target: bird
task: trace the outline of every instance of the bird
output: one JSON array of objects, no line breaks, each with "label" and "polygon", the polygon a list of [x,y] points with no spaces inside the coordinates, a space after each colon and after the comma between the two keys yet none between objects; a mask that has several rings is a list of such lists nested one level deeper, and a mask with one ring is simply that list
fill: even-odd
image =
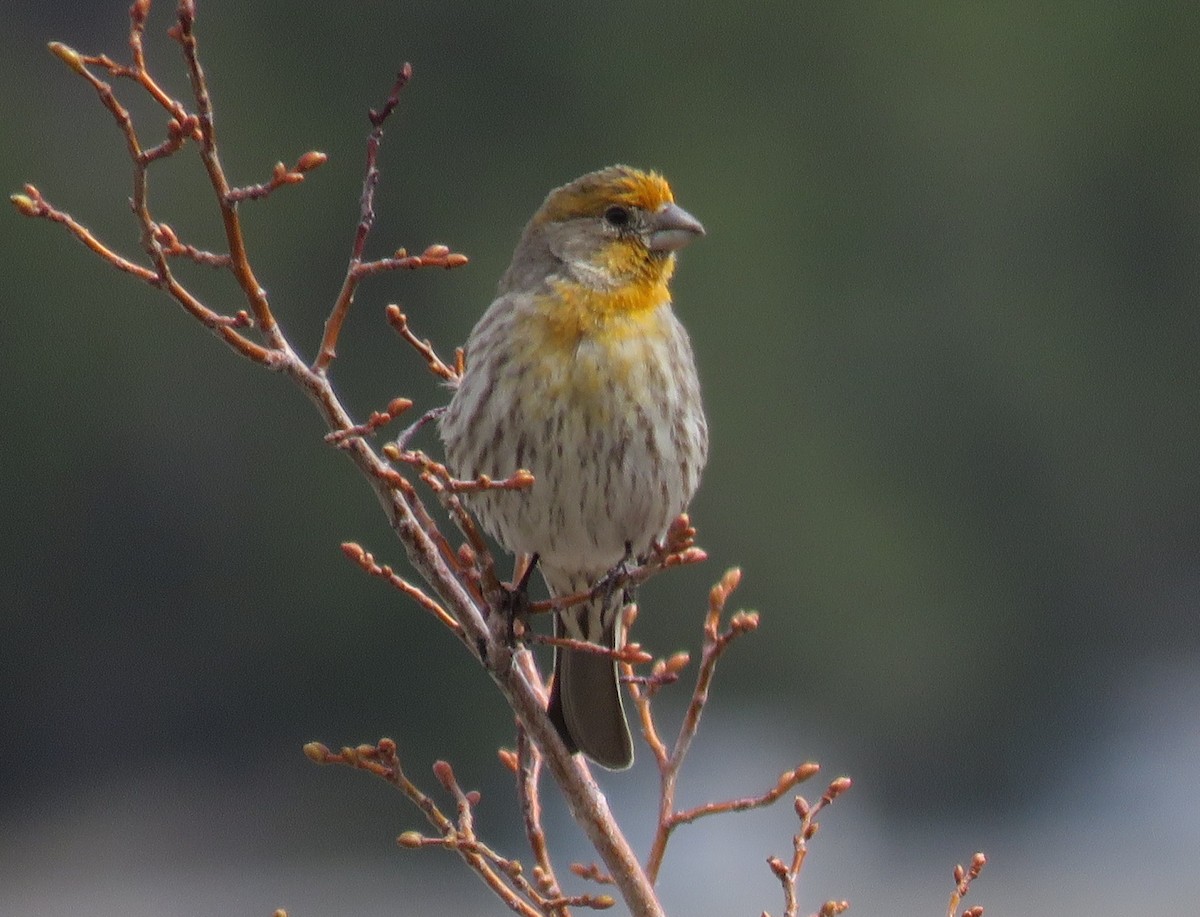
[{"label": "bird", "polygon": [[[687,332],[673,312],[670,285],[678,251],[706,233],[701,223],[675,202],[669,183],[658,173],[616,164],[587,174],[551,191],[524,229],[494,299],[468,337],[464,350],[465,368],[439,424],[448,466],[458,478],[503,477],[525,468],[534,478],[528,490],[484,490],[468,495],[468,505],[484,529],[508,552],[533,557],[552,597],[589,593],[587,601],[555,611],[555,635],[614,649],[622,644],[621,601],[611,586],[622,565],[645,559],[695,494],[708,455],[708,433],[694,356]],[[548,713],[566,747],[611,770],[623,770],[633,763],[632,741],[622,702],[617,665],[613,657],[557,647]]]}]

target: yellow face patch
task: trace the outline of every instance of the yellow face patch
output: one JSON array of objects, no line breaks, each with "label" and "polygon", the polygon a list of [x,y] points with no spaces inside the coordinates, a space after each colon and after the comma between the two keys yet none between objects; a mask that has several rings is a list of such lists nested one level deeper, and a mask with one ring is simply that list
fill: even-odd
[{"label": "yellow face patch", "polygon": [[645,332],[645,322],[650,321],[652,312],[669,301],[668,279],[670,271],[666,271],[664,276],[652,283],[626,285],[614,290],[603,291],[561,280],[554,283],[554,294],[543,298],[539,304],[545,335],[545,344],[561,350],[574,350],[582,339],[587,338],[602,343],[619,341]]},{"label": "yellow face patch", "polygon": [[599,216],[609,207],[616,205],[639,208],[652,213],[674,200],[671,190],[665,179],[656,172],[645,172],[624,166],[614,166],[583,177],[552,192],[534,219],[535,222],[556,222],[580,217]]}]

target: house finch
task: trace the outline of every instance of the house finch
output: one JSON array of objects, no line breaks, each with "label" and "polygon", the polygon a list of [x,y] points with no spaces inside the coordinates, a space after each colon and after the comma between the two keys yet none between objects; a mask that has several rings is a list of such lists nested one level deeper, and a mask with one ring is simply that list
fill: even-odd
[{"label": "house finch", "polygon": [[[468,498],[481,524],[507,551],[534,555],[552,596],[592,591],[590,600],[555,613],[555,634],[614,648],[620,644],[620,600],[604,587],[606,574],[624,561],[644,557],[695,493],[707,453],[707,430],[689,338],[672,311],[668,286],[678,250],[705,232],[699,221],[674,203],[669,185],[660,175],[613,165],[553,190],[527,225],[493,301],[466,343],[466,371],[440,424],[449,466],[459,477],[505,476],[522,467],[536,478],[528,491],[483,491]],[[562,649],[557,654],[549,712],[564,742],[607,768],[620,769],[630,766],[633,754],[613,658]]]}]

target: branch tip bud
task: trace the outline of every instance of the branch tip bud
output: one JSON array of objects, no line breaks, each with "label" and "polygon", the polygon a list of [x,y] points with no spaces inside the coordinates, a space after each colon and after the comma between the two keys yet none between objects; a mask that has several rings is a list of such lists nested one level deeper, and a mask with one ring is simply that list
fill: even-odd
[{"label": "branch tip bud", "polygon": [[734,631],[743,632],[753,631],[758,628],[760,621],[759,613],[752,611],[739,611],[730,619],[730,625]]},{"label": "branch tip bud", "polygon": [[320,166],[327,162],[328,158],[327,154],[319,151],[309,151],[301,156],[297,162],[295,168],[296,172],[307,172]]},{"label": "branch tip bud", "polygon": [[402,847],[410,849],[415,849],[420,848],[423,844],[424,838],[418,831],[405,831],[397,837],[397,844]]},{"label": "branch tip bud", "polygon": [[81,55],[70,47],[60,42],[55,41],[48,44],[48,49],[74,71],[81,75],[86,74],[86,69]]},{"label": "branch tip bud", "polygon": [[830,784],[827,790],[826,795],[830,801],[836,798],[843,793],[851,788],[852,784],[851,778],[843,776],[835,779]]},{"label": "branch tip bud", "polygon": [[447,761],[439,760],[434,763],[432,770],[437,779],[448,789],[454,781],[454,774],[451,766]]},{"label": "branch tip bud", "polygon": [[820,771],[820,765],[815,762],[805,762],[797,767],[793,772],[797,782],[801,782],[807,780]]},{"label": "branch tip bud", "polygon": [[776,877],[782,880],[787,878],[787,866],[777,856],[770,856],[767,860],[768,865]]},{"label": "branch tip bud", "polygon": [[395,417],[408,410],[413,406],[413,400],[402,397],[398,397],[391,400],[387,406],[387,412],[390,416]]},{"label": "branch tip bud", "polygon": [[323,744],[319,742],[309,742],[303,746],[304,754],[315,763],[322,764],[328,763],[328,759],[330,752],[328,748]]},{"label": "branch tip bud", "polygon": [[14,194],[10,196],[10,200],[19,213],[25,216],[34,217],[40,215],[40,209],[37,202],[32,198],[23,194]]}]

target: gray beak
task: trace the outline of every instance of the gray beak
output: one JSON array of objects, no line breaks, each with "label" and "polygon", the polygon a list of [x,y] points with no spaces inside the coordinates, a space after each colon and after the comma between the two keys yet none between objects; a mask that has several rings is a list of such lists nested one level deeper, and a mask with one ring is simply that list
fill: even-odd
[{"label": "gray beak", "polygon": [[650,232],[648,237],[650,250],[656,252],[675,252],[699,237],[705,235],[705,231],[701,223],[688,212],[674,203],[670,203],[658,210],[651,219],[649,225]]}]

